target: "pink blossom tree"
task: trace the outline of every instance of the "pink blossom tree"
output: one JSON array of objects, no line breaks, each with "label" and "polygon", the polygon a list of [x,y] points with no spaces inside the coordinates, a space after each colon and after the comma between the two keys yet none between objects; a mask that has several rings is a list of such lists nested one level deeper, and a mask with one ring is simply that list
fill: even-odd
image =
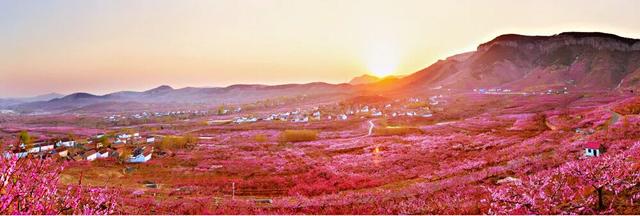
[{"label": "pink blossom tree", "polygon": [[640,177],[640,172],[629,158],[627,153],[614,156],[605,155],[600,157],[570,162],[558,168],[541,172],[535,175],[495,189],[490,189],[492,198],[491,213],[552,214],[582,214],[611,213],[615,212],[614,202],[619,195],[626,192],[632,199],[639,196],[632,188],[637,187]]},{"label": "pink blossom tree", "polygon": [[58,182],[60,174],[63,169],[61,165],[50,159],[35,159],[25,158],[21,159],[13,157],[1,157],[0,162],[0,214],[109,214],[114,213],[117,204],[113,194],[102,188],[84,188],[80,185],[69,185],[65,190],[61,190],[58,186]]}]

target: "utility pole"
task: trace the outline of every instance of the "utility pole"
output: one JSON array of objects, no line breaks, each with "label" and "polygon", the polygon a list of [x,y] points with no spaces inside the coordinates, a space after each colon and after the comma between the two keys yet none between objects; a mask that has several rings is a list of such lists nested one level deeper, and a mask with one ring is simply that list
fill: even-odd
[{"label": "utility pole", "polygon": [[235,182],[232,182],[232,199],[235,199]]}]

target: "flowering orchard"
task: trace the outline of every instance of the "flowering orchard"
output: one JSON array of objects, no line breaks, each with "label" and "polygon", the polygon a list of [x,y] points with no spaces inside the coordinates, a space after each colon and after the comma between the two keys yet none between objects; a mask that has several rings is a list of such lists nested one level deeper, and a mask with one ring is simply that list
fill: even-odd
[{"label": "flowering orchard", "polygon": [[[157,148],[152,160],[139,164],[120,163],[107,159],[89,161],[69,161],[63,171],[54,161],[29,159],[3,161],[3,170],[13,179],[26,179],[25,183],[16,184],[8,180],[13,191],[38,190],[39,195],[25,199],[26,192],[3,192],[3,213],[90,214],[116,213],[139,214],[638,214],[640,210],[640,173],[640,118],[637,114],[635,101],[621,96],[601,97],[549,96],[532,97],[510,96],[476,96],[470,100],[450,100],[453,105],[428,118],[351,118],[347,121],[313,121],[302,123],[265,121],[248,124],[204,125],[182,121],[164,125],[131,126],[143,133],[147,132],[165,136],[188,134],[199,139],[193,148]],[[409,128],[410,132],[368,134],[371,119],[376,127]],[[603,150],[600,157],[585,157],[585,142],[601,142]],[[38,171],[19,174],[8,172],[19,169]],[[26,127],[15,125],[16,131]],[[35,207],[25,207],[26,202]]]}]

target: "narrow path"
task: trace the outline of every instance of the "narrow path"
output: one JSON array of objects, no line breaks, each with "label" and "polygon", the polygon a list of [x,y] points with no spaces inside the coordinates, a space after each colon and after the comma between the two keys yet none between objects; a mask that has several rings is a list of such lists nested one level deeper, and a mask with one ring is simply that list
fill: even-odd
[{"label": "narrow path", "polygon": [[374,128],[375,127],[375,123],[374,125],[373,120],[369,120],[368,122],[370,126],[369,125],[368,135],[366,136],[371,136]]}]

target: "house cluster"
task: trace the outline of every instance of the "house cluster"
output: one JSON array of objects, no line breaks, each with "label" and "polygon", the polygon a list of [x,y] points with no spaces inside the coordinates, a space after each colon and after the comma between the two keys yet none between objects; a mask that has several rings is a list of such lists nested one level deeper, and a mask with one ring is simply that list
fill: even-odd
[{"label": "house cluster", "polygon": [[205,110],[190,110],[184,111],[186,110],[182,110],[180,111],[157,112],[144,112],[131,114],[127,115],[115,114],[105,117],[106,120],[114,122],[121,120],[130,119],[147,119],[159,117],[172,116],[178,116],[191,115],[200,116],[207,115],[209,112]]},{"label": "house cluster", "polygon": [[541,91],[530,91],[518,92],[514,92],[510,89],[495,88],[489,89],[479,88],[481,89],[473,89],[473,91],[478,93],[481,94],[493,94],[497,95],[504,94],[519,94],[527,96],[528,95],[553,95],[568,94],[569,92],[567,87],[563,87],[562,89],[549,89]]},{"label": "house cluster", "polygon": [[416,97],[407,99],[406,102],[411,103],[424,103],[423,107],[409,107],[404,104],[405,101],[397,100],[391,103],[374,105],[368,104],[353,105],[348,107],[333,107],[329,106],[321,108],[315,107],[305,110],[298,108],[292,111],[268,113],[261,116],[248,115],[235,117],[232,122],[237,124],[248,123],[252,123],[260,121],[280,121],[298,123],[304,123],[312,121],[344,121],[356,118],[368,118],[385,117],[389,118],[400,117],[417,117],[428,118],[433,117],[433,111],[430,107],[438,107],[443,110],[442,106],[446,104],[447,101],[444,95],[437,95],[422,99]]},{"label": "house cluster", "polygon": [[18,113],[12,110],[4,109],[0,109],[0,114],[9,115],[13,115],[18,114]]},{"label": "house cluster", "polygon": [[479,89],[473,89],[474,92],[477,92],[481,94],[511,94],[512,92],[512,90],[510,89],[494,88],[488,89],[481,88]]},{"label": "house cluster", "polygon": [[225,115],[233,113],[239,113],[243,111],[242,107],[238,107],[234,109],[231,109],[222,107],[218,109],[216,114],[219,115]]},{"label": "house cluster", "polygon": [[118,134],[113,137],[108,137],[104,134],[97,134],[87,139],[81,141],[65,138],[61,139],[41,140],[28,144],[23,143],[4,152],[3,157],[16,157],[20,158],[27,157],[46,158],[50,157],[60,160],[83,161],[92,161],[103,158],[120,158],[125,157],[124,160],[130,163],[143,163],[150,160],[154,149],[152,145],[155,141],[156,137],[143,137],[136,133],[131,134],[124,133]]}]

